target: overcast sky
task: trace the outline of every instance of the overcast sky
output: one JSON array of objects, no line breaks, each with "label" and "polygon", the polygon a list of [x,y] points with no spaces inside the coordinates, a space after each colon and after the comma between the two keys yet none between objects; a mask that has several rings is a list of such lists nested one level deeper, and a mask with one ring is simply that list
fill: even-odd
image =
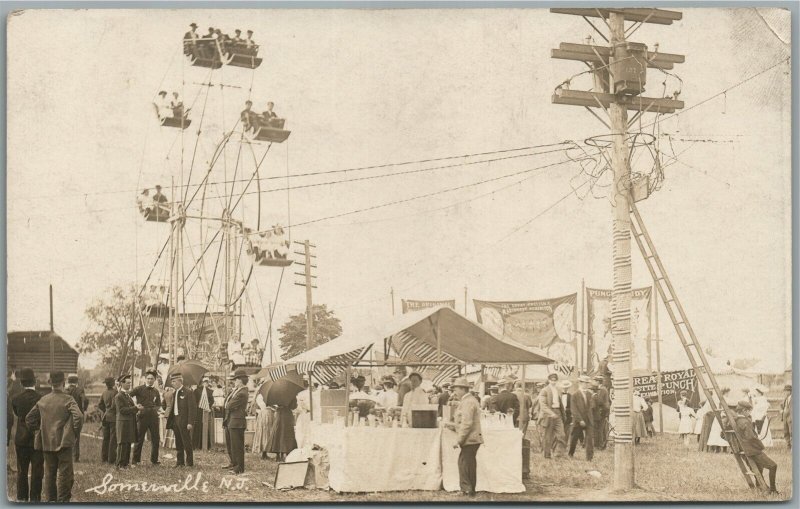
[{"label": "overcast sky", "polygon": [[[551,14],[546,9],[454,10],[292,10],[26,11],[11,18],[8,32],[8,330],[48,329],[48,283],[55,286],[55,329],[74,345],[86,326],[85,308],[113,284],[144,282],[168,233],[166,225],[144,224],[134,208],[137,189],[180,180],[181,144],[187,172],[202,111],[204,128],[195,155],[195,171],[203,172],[223,132],[231,129],[248,94],[259,112],[270,99],[293,133],[287,143],[272,147],[259,173],[264,178],[491,152],[484,156],[291,179],[296,186],[526,154],[536,155],[297,190],[291,192],[277,191],[261,194],[262,224],[297,224],[461,186],[465,188],[292,228],[292,238],[316,243],[318,285],[313,300],[335,310],[346,330],[391,317],[390,287],[394,289],[398,313],[401,299],[454,299],[463,313],[465,285],[469,294],[468,316],[475,317],[471,299],[496,300],[540,299],[580,292],[581,281],[593,288],[611,287],[611,207],[601,181],[594,190],[601,199],[568,193],[587,179],[563,151],[540,154],[549,148],[497,154],[493,152],[585,139],[608,131],[584,109],[550,104],[554,86],[587,68],[579,62],[550,59],[550,50],[562,42],[582,43],[592,29],[579,17]],[[684,19],[670,27],[646,24],[630,39],[687,57],[674,71],[682,80],[683,113],[660,123],[661,148],[680,160],[666,169],[663,188],[638,206],[700,340],[722,356],[782,359],[789,353],[791,324],[790,203],[790,66],[786,62],[710,101],[705,100],[788,57],[789,12],[763,10],[683,9]],[[242,88],[202,88],[208,70],[184,65],[180,41],[190,22],[225,30],[254,29],[264,62],[256,71],[227,67],[211,75],[211,81]],[[174,130],[159,127],[150,103],[159,89],[182,91],[195,123],[182,137]],[[259,268],[248,293],[260,331],[264,331],[267,302],[275,300],[279,270]],[[305,293],[287,269],[277,301],[276,326],[305,307]],[[665,368],[686,365],[663,307],[661,324]],[[664,75],[650,69],[646,96],[662,96]],[[634,287],[651,284],[645,266],[634,251]],[[285,188],[285,179],[262,180],[262,190]],[[648,152],[638,151],[633,163],[647,169]],[[552,166],[476,185],[470,184],[548,165]],[[585,75],[572,83],[573,90],[589,88]],[[678,88],[677,79],[668,78],[667,94]],[[212,181],[226,178],[217,164]]]}]

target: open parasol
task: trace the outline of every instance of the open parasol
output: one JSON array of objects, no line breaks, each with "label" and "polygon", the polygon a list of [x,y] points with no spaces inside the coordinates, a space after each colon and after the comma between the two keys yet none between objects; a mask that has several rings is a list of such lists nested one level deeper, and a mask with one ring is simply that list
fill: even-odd
[{"label": "open parasol", "polygon": [[168,380],[173,374],[180,373],[183,377],[183,384],[187,386],[198,385],[204,374],[210,370],[198,361],[192,360],[186,360],[170,368],[168,372]]},{"label": "open parasol", "polygon": [[288,372],[285,376],[273,381],[268,381],[260,386],[259,391],[267,405],[290,406],[296,395],[304,389],[304,380],[300,374],[293,370]]}]

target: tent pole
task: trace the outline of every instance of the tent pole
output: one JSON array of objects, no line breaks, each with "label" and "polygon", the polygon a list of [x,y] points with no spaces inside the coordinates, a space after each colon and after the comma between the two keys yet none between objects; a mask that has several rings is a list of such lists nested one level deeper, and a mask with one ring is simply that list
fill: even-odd
[{"label": "tent pole", "polygon": [[309,392],[309,404],[310,420],[312,421],[314,420],[313,401],[313,369],[308,372]]},{"label": "tent pole", "polygon": [[349,405],[350,383],[351,373],[350,371],[352,367],[348,364],[345,369],[345,391],[346,396],[345,417],[345,427],[349,426],[349,419],[350,409]]},{"label": "tent pole", "polygon": [[656,335],[656,359],[657,381],[657,387],[659,407],[659,432],[663,434],[663,409],[662,386],[661,359],[660,356],[660,336],[658,314],[658,292],[654,292],[654,312]]}]

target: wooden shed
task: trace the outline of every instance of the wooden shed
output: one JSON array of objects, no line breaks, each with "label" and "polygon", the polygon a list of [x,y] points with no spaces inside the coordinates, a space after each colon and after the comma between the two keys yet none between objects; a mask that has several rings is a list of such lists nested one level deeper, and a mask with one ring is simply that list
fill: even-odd
[{"label": "wooden shed", "polygon": [[[38,382],[46,384],[51,370],[62,371],[66,374],[77,373],[77,368],[79,353],[55,332],[47,331],[17,331],[7,333],[7,366],[9,371],[15,371],[27,367],[34,369]],[[51,365],[51,342],[52,344],[52,368]]]}]

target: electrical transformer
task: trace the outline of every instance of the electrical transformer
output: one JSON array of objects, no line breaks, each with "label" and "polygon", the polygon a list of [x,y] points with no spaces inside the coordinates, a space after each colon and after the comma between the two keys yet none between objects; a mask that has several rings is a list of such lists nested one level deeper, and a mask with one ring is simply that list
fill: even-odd
[{"label": "electrical transformer", "polygon": [[613,49],[613,60],[610,65],[610,72],[613,77],[614,89],[615,94],[637,95],[645,91],[647,62],[647,46],[641,43],[625,42],[620,44],[615,45]]}]

